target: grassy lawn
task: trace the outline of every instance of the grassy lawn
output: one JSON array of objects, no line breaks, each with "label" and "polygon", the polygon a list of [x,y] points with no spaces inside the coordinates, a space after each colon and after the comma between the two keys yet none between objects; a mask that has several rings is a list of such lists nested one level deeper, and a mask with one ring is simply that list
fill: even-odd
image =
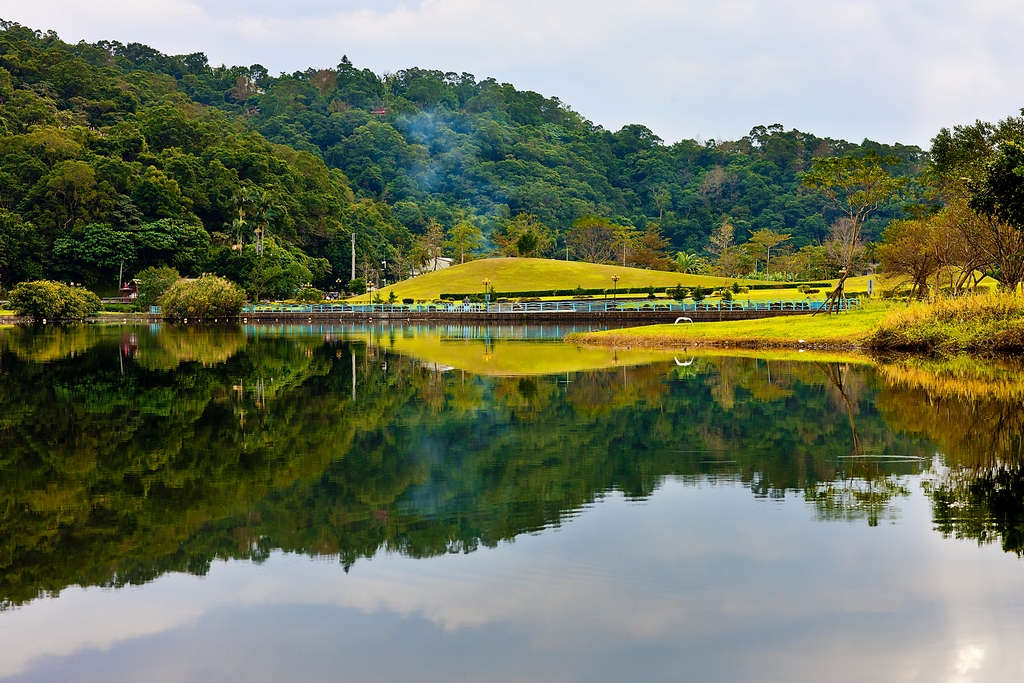
[{"label": "grassy lawn", "polygon": [[569,341],[588,345],[675,348],[684,348],[692,346],[771,346],[792,347],[800,346],[857,347],[876,329],[886,315],[888,307],[882,302],[872,302],[857,310],[831,315],[816,315],[784,316],[753,320],[670,325],[659,325],[571,335]]},{"label": "grassy lawn", "polygon": [[[495,291],[527,291],[531,290],[612,288],[612,275],[619,275],[618,289],[638,287],[671,287],[679,284],[691,288],[699,285],[709,289],[738,282],[742,285],[764,283],[732,278],[684,274],[581,262],[530,258],[492,258],[478,260],[426,274],[384,288],[379,292],[385,300],[393,290],[398,299],[435,300],[443,293],[463,293],[484,292],[483,280],[488,279]],[[793,288],[754,290],[736,296],[737,300],[788,300],[823,299],[832,287],[821,288],[817,294],[807,295]],[[849,278],[846,290],[853,292],[867,291],[870,276]],[[368,302],[372,296],[368,294],[351,300],[355,302]],[[875,284],[878,289],[888,286],[875,276]]]},{"label": "grassy lawn", "polygon": [[[392,290],[400,298],[413,298],[419,300],[437,299],[441,293],[461,293],[484,292],[483,279],[489,279],[495,291],[514,291],[585,288],[613,288],[612,274],[620,276],[618,289],[633,287],[669,287],[680,284],[689,288],[699,285],[709,288],[734,281],[727,278],[684,274],[579,262],[529,258],[495,258],[477,260],[406,280],[380,290],[381,296],[386,299]],[[354,301],[369,301],[368,294]]]}]

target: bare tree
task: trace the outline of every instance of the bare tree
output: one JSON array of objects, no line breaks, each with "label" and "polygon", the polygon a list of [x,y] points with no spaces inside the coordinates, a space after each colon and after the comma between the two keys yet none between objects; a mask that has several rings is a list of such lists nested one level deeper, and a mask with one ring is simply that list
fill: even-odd
[{"label": "bare tree", "polygon": [[609,220],[598,216],[586,216],[575,221],[572,227],[565,236],[565,242],[569,247],[574,255],[581,260],[592,263],[600,263],[610,260],[614,254],[615,232]]}]

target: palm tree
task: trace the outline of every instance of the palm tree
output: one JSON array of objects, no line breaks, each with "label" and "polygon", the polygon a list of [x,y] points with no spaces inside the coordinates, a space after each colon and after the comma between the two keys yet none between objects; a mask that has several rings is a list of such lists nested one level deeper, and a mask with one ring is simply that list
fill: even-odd
[{"label": "palm tree", "polygon": [[697,274],[701,269],[704,261],[698,255],[684,252],[678,252],[676,258],[676,262],[679,272],[686,274]]}]

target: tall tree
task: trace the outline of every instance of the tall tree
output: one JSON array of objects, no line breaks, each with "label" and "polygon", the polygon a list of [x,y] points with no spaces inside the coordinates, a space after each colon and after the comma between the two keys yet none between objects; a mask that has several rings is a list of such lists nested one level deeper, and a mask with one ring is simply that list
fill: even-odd
[{"label": "tall tree", "polygon": [[839,210],[848,222],[848,237],[844,246],[845,252],[842,256],[844,269],[836,288],[829,296],[829,309],[833,308],[843,296],[845,280],[853,274],[854,260],[861,242],[863,225],[868,216],[903,190],[907,184],[907,179],[892,176],[886,168],[900,162],[896,157],[882,157],[872,150],[863,156],[817,157],[813,161],[811,170],[804,175],[802,181],[805,187],[818,191]]},{"label": "tall tree", "polygon": [[466,219],[455,224],[448,232],[448,238],[444,245],[457,255],[460,263],[464,263],[468,252],[472,258],[472,253],[481,248],[483,241],[482,230],[473,222]]},{"label": "tall tree", "polygon": [[791,234],[784,234],[768,229],[760,229],[752,232],[749,242],[759,247],[765,254],[765,271],[768,272],[770,266],[771,250],[777,247],[791,238]]}]

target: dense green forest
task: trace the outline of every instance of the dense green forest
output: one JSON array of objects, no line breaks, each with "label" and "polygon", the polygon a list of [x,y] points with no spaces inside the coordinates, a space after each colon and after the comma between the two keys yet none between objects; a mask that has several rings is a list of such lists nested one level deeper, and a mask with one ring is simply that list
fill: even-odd
[{"label": "dense green forest", "polygon": [[[415,266],[418,235],[470,224],[484,233],[476,252],[487,253],[518,215],[549,229],[552,239],[540,241],[540,251],[557,249],[574,221],[594,215],[641,232],[656,226],[672,249],[701,252],[714,228],[728,221],[742,244],[754,230],[769,229],[792,235],[790,249],[821,242],[837,215],[821,195],[801,187],[801,175],[815,157],[873,152],[890,158],[889,171],[914,179],[926,160],[919,147],[828,139],[774,125],[756,127],[741,140],[665,143],[643,125],[629,125],[614,133],[595,125],[558,100],[475,76],[412,68],[381,76],[343,60],[336,67],[272,76],[263,66],[212,67],[203,53],[170,56],[136,43],[67,44],[54,35],[3,21],[0,33],[0,285],[46,276],[106,288],[148,266],[172,265],[184,274],[217,272],[244,284],[260,280],[262,291],[282,296],[305,282],[333,290],[349,279],[349,234],[356,233],[360,274],[376,280],[381,259],[394,264],[386,276],[406,276]],[[886,203],[864,226],[867,236],[877,236],[886,222],[901,215],[904,198]]]}]

